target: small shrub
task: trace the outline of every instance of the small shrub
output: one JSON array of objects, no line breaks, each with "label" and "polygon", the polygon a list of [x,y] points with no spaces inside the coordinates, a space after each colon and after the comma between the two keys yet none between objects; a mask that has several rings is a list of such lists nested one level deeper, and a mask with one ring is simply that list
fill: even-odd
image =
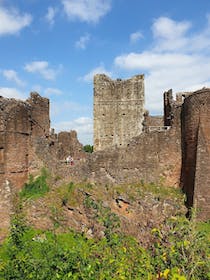
[{"label": "small shrub", "polygon": [[114,213],[110,211],[112,210],[108,207],[104,207],[102,204],[102,201],[97,201],[93,200],[90,196],[87,196],[84,200],[84,206],[89,209],[91,209],[95,212],[94,217],[104,228],[104,233],[107,240],[110,240],[111,235],[117,231],[119,229],[120,225],[120,220],[118,216]]},{"label": "small shrub", "polygon": [[48,174],[47,173],[46,169],[42,169],[41,171],[41,175],[35,178],[31,175],[29,177],[29,182],[25,184],[23,188],[20,193],[20,197],[23,198],[37,198],[42,196],[47,192],[49,191],[49,187],[47,183]]}]

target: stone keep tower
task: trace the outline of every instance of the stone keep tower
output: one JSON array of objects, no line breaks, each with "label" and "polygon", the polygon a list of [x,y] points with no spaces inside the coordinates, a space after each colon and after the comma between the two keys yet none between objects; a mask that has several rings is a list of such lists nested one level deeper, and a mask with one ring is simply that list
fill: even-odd
[{"label": "stone keep tower", "polygon": [[142,124],[144,117],[144,75],[137,75],[127,80],[120,80],[122,79],[112,80],[104,74],[97,74],[94,78],[94,151],[104,150],[113,146],[126,146],[132,137],[139,135],[142,131]]}]

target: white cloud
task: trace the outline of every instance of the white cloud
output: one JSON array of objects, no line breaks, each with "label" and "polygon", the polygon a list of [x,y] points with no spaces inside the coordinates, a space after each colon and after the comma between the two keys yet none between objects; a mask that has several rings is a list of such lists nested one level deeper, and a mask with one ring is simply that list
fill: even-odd
[{"label": "white cloud", "polygon": [[89,34],[85,34],[85,35],[80,37],[79,39],[75,44],[76,48],[83,49],[85,49],[87,45],[90,40],[90,36]]},{"label": "white cloud", "polygon": [[135,42],[139,41],[139,39],[143,38],[143,34],[139,31],[135,32],[130,34],[130,42],[133,43],[137,43]]},{"label": "white cloud", "polygon": [[189,42],[189,38],[186,36],[187,30],[188,32],[191,26],[191,23],[187,21],[177,22],[169,18],[165,17],[161,17],[157,19],[156,19],[153,24],[152,29],[154,37],[157,41],[156,42],[156,50],[160,52],[161,51],[167,51],[172,50],[170,51],[181,49],[187,46]]},{"label": "white cloud", "polygon": [[30,63],[29,63],[25,65],[24,69],[28,72],[33,73],[37,73],[41,75],[44,79],[49,80],[55,80],[56,76],[58,72],[53,69],[49,68],[49,63],[46,61],[35,61]]},{"label": "white cloud", "polygon": [[157,19],[156,19],[153,24],[152,29],[154,36],[157,37],[169,39],[173,39],[179,37],[183,37],[189,29],[191,27],[191,23],[187,21],[177,22],[167,17],[161,17]]},{"label": "white cloud", "polygon": [[93,69],[83,77],[79,79],[84,81],[87,82],[92,82],[93,80],[94,75],[99,74],[105,74],[110,77],[112,76],[112,73],[106,70],[103,65],[100,66]]},{"label": "white cloud", "polygon": [[190,33],[191,23],[185,21],[177,22],[169,18],[161,17],[154,21],[152,28],[154,39],[149,49],[138,53],[131,53],[123,54],[115,58],[114,63],[118,68],[133,72],[140,72],[146,74],[145,82],[146,106],[153,113],[160,113],[162,109],[162,96],[163,92],[171,88],[175,91],[184,91],[190,89],[190,88],[194,90],[204,86],[208,87],[210,84],[210,73],[208,69],[210,69],[210,23],[207,24],[206,28],[195,34]]},{"label": "white cloud", "polygon": [[44,90],[44,94],[48,96],[51,95],[62,95],[62,91],[56,88],[47,88]]},{"label": "white cloud", "polygon": [[80,118],[70,121],[63,122],[57,123],[54,126],[55,130],[59,132],[60,131],[65,131],[76,130],[77,132],[79,141],[85,145],[86,144],[92,144],[93,141],[92,136],[93,126],[93,122],[91,118],[85,117],[80,117]]},{"label": "white cloud", "polygon": [[32,16],[29,14],[20,14],[17,10],[13,9],[7,9],[1,6],[0,5],[0,36],[3,35],[10,34],[14,34],[18,33],[22,29],[30,25],[32,21]]},{"label": "white cloud", "polygon": [[23,99],[21,100],[25,99],[25,94],[22,92],[21,92],[15,88],[0,87],[0,96],[2,96],[8,98]]},{"label": "white cloud", "polygon": [[68,17],[73,20],[76,19],[87,22],[94,22],[94,23],[98,22],[100,18],[104,16],[107,12],[108,13],[111,8],[111,0],[62,0],[63,6],[64,6],[64,10]]},{"label": "white cloud", "polygon": [[187,65],[189,66],[191,64],[192,60],[196,61],[196,57],[192,59],[191,55],[184,54],[178,53],[162,53],[162,54],[151,51],[145,51],[147,52],[137,53],[132,53],[125,55],[119,56],[115,58],[115,64],[121,68],[133,70],[144,69],[148,70],[156,68],[161,69],[161,67],[166,67],[168,68],[173,67],[180,66],[180,62],[183,65]]},{"label": "white cloud", "polygon": [[4,77],[8,80],[14,82],[19,86],[24,86],[25,84],[18,76],[17,72],[13,70],[3,70],[3,72],[2,72]]},{"label": "white cloud", "polygon": [[48,7],[48,10],[46,15],[45,18],[47,21],[51,26],[54,25],[55,19],[54,21],[57,11],[57,9],[52,7]]}]

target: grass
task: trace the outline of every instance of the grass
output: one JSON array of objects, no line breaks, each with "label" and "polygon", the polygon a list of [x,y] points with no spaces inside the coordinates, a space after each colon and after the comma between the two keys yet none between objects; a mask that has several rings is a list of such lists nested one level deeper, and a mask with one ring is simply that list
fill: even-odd
[{"label": "grass", "polygon": [[203,232],[205,234],[206,234],[208,240],[210,243],[210,220],[206,222],[199,222],[197,225],[197,230]]},{"label": "grass", "polygon": [[49,191],[49,187],[47,183],[48,174],[46,170],[46,169],[43,168],[41,171],[41,175],[37,177],[34,178],[31,174],[29,177],[29,181],[26,183],[25,184],[23,188],[20,192],[19,194],[21,199],[27,199],[31,198],[35,199],[43,196]]}]

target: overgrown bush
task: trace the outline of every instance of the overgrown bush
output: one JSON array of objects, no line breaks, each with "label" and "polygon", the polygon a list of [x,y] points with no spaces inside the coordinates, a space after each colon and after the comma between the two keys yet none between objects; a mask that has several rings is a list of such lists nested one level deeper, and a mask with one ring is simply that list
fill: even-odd
[{"label": "overgrown bush", "polygon": [[209,254],[209,244],[205,234],[196,230],[195,221],[189,221],[183,217],[179,217],[168,221],[168,230],[158,229],[153,229],[154,241],[149,249],[143,249],[134,238],[115,233],[109,235],[109,238],[103,238],[99,240],[88,239],[83,235],[78,233],[72,232],[56,235],[52,232],[46,232],[36,231],[30,228],[26,227],[21,215],[16,215],[11,228],[11,233],[9,239],[0,249],[0,279],[10,280],[13,279],[17,280],[28,279],[38,280],[51,279],[79,279],[90,280],[107,279],[134,279],[151,280],[155,279],[182,280],[200,280],[210,279]]},{"label": "overgrown bush", "polygon": [[196,229],[196,223],[194,215],[190,221],[185,217],[174,217],[166,222],[166,226],[162,229],[153,229],[152,232],[154,236],[154,242],[151,246],[150,250],[151,254],[151,260],[152,266],[158,274],[161,279],[177,279],[184,280],[188,279],[193,280],[201,279],[204,280],[210,279],[210,261],[209,257],[210,249],[210,243],[208,239],[209,232],[200,231]]}]

